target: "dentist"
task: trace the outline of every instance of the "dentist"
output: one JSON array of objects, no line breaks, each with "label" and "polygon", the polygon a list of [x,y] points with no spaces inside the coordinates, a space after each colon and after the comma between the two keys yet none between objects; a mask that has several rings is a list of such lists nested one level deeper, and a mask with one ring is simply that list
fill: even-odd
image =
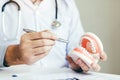
[{"label": "dentist", "polygon": [[[16,2],[6,4],[3,11],[2,9],[3,5],[9,0],[1,0],[0,3],[0,7],[2,12],[0,14],[0,67],[10,66],[14,65],[25,64],[31,65],[29,64],[40,64],[41,66],[50,67],[67,67],[69,64],[73,70],[78,71],[82,71],[86,72],[89,71],[89,67],[80,59],[78,61],[74,62],[67,54],[69,54],[72,49],[79,45],[80,37],[80,36],[84,34],[83,28],[81,24],[81,22],[79,18],[79,14],[75,4],[74,0],[12,0]],[[69,41],[68,43],[64,43],[57,41],[58,36],[64,39]],[[31,29],[36,31],[38,32],[26,33],[23,30],[24,28]],[[101,58],[102,60],[106,60],[106,55],[103,51],[103,54],[101,54]],[[99,65],[95,66],[93,65],[94,68],[101,67]],[[18,3],[18,7],[14,4]],[[19,9],[20,6],[20,11]],[[20,12],[17,11],[19,10]]]}]

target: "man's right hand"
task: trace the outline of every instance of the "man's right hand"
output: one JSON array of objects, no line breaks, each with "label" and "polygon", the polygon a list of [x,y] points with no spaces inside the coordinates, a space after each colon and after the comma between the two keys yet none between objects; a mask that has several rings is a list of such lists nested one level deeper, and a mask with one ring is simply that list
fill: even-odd
[{"label": "man's right hand", "polygon": [[20,44],[18,45],[10,45],[7,50],[6,52],[5,59],[8,65],[12,65],[23,64],[32,64],[44,57],[49,53],[52,47],[53,46],[54,46],[56,38],[57,39],[55,35],[49,31],[48,30],[44,30],[44,31],[39,32],[25,33],[25,34],[21,36]]}]

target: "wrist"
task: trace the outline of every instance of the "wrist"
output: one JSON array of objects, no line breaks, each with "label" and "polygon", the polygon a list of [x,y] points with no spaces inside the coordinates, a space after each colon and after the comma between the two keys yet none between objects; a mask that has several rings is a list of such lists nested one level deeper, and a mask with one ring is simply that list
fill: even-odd
[{"label": "wrist", "polygon": [[5,58],[4,59],[3,65],[6,67],[10,67],[9,66]]},{"label": "wrist", "polygon": [[9,45],[11,46],[7,46],[9,47],[7,48],[4,60],[4,66],[8,67],[8,66],[20,64],[21,63],[18,56],[19,52],[19,45]]}]

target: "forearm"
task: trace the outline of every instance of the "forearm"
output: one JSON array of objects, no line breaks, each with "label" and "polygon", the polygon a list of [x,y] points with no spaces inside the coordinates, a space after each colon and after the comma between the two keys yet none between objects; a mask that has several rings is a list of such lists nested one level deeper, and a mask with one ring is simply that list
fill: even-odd
[{"label": "forearm", "polygon": [[9,45],[11,46],[7,46],[9,47],[7,48],[4,60],[5,60],[6,64],[10,66],[13,65],[23,64],[23,63],[20,59],[18,55],[20,53],[19,50],[19,45]]}]

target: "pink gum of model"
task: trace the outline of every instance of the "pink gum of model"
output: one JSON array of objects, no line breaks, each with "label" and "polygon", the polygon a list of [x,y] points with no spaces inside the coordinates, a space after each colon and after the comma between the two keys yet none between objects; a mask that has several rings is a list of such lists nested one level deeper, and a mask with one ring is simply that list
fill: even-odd
[{"label": "pink gum of model", "polygon": [[80,58],[81,59],[91,68],[91,66],[93,63],[97,63],[100,57],[99,55],[100,55],[102,51],[103,53],[103,46],[101,41],[95,34],[89,32],[85,33],[81,38],[80,45],[81,46],[76,48],[68,55],[71,56],[74,61],[75,61]]}]

